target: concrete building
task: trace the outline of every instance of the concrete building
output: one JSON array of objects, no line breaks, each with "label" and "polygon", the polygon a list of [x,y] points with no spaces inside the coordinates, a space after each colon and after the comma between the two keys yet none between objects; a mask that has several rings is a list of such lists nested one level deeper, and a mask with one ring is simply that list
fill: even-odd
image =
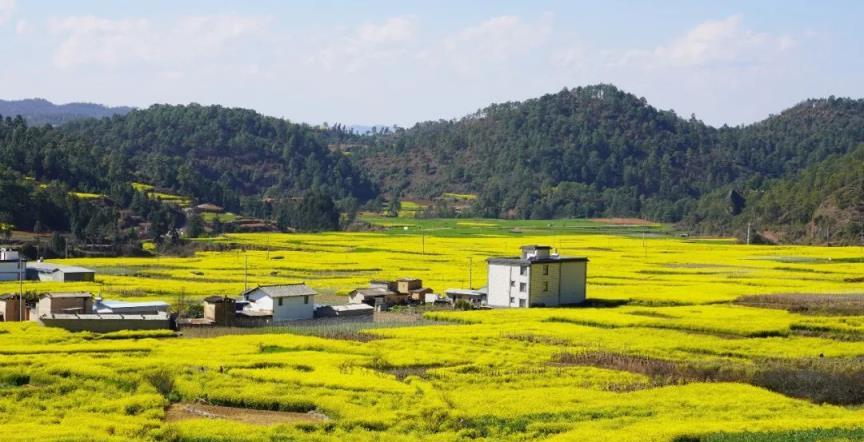
[{"label": "concrete building", "polygon": [[40,262],[28,262],[26,265],[26,271],[27,279],[33,280],[63,282],[84,281],[94,281],[95,277],[95,273],[93,270],[76,266],[71,266]]},{"label": "concrete building", "polygon": [[204,318],[209,321],[214,325],[221,326],[231,326],[236,315],[236,302],[233,298],[220,296],[211,296],[204,299],[204,304],[203,308]]},{"label": "concrete building", "polygon": [[169,304],[162,301],[136,302],[115,301],[111,300],[96,299],[94,306],[94,312],[100,314],[120,314],[129,315],[133,314],[146,315],[157,315],[163,313],[167,313],[169,309]]},{"label": "concrete building", "polygon": [[29,319],[29,309],[27,306],[20,303],[20,295],[7,294],[5,295],[0,295],[0,322],[25,321]]},{"label": "concrete building", "polygon": [[535,245],[521,246],[521,253],[520,257],[488,258],[488,305],[498,307],[521,307],[575,305],[585,301],[588,257],[563,257],[551,253],[551,247]]},{"label": "concrete building", "polygon": [[476,307],[486,306],[488,297],[487,288],[485,287],[477,290],[471,289],[449,289],[445,292],[446,296],[454,306],[458,301],[463,301],[467,302],[473,306]]},{"label": "concrete building", "polygon": [[0,248],[0,281],[17,281],[23,279],[26,275],[24,261],[17,251],[8,250],[4,248]]},{"label": "concrete building", "polygon": [[243,298],[249,302],[248,310],[260,312],[270,310],[272,314],[274,322],[300,320],[313,319],[315,307],[314,298],[317,292],[303,283],[298,284],[258,286],[243,293]]},{"label": "concrete building", "polygon": [[73,292],[69,293],[48,293],[42,296],[39,301],[37,307],[37,317],[49,316],[55,314],[90,314],[94,313],[93,306],[93,299],[91,293],[81,292]]}]

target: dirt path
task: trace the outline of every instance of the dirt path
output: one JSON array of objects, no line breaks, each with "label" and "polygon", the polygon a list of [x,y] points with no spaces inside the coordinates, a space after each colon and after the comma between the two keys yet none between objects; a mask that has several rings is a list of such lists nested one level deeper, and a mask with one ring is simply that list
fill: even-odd
[{"label": "dirt path", "polygon": [[271,411],[213,405],[189,402],[173,404],[166,410],[166,422],[174,422],[189,419],[224,419],[259,425],[268,425],[290,423],[317,422],[326,421],[327,417],[319,413],[311,412],[307,413]]}]

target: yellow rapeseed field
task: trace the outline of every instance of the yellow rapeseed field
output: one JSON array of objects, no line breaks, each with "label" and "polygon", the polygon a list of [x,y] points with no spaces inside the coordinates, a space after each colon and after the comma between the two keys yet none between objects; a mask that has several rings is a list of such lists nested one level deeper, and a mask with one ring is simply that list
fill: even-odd
[{"label": "yellow rapeseed field", "polygon": [[[0,323],[0,440],[308,440],[409,441],[498,440],[611,441],[733,440],[858,440],[864,437],[864,410],[853,400],[810,394],[772,382],[786,370],[826,374],[834,383],[860,368],[864,349],[864,320],[852,314],[826,315],[747,306],[731,302],[742,295],[804,293],[818,296],[864,293],[864,249],[859,247],[743,246],[731,240],[676,238],[659,229],[596,229],[584,220],[573,229],[544,222],[522,224],[483,220],[433,222],[396,219],[390,229],[375,232],[304,234],[230,234],[208,241],[224,250],[198,253],[193,257],[109,258],[67,260],[97,270],[97,283],[64,284],[27,282],[26,291],[87,290],[125,299],[174,299],[182,293],[188,300],[214,294],[236,295],[248,285],[304,281],[321,292],[340,295],[375,278],[417,277],[436,290],[485,285],[485,257],[514,255],[521,244],[550,244],[563,254],[589,256],[588,296],[596,303],[582,308],[456,311],[428,311],[421,325],[368,328],[335,340],[287,328],[196,338],[167,336],[163,332],[71,333],[30,323]],[[268,425],[209,418],[166,420],[170,404],[199,402],[223,406],[300,414],[315,417],[294,423]],[[18,286],[3,283],[0,290],[13,291]]]}]

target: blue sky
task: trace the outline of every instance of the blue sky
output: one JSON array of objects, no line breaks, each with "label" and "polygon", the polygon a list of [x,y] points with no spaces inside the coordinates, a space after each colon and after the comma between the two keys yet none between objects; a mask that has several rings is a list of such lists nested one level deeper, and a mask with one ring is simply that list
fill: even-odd
[{"label": "blue sky", "polygon": [[378,1],[362,2],[332,1],[74,1],[0,0],[0,98],[44,97],[55,102],[83,101],[144,107],[154,103],[201,103],[252,108],[266,114],[312,123],[383,124],[409,125],[422,120],[461,117],[491,103],[525,99],[579,85],[610,83],[646,99],[654,106],[716,125],[752,123],[810,97],[864,95],[864,38],[856,28],[864,17],[864,1],[667,1],[645,2],[605,1]]}]

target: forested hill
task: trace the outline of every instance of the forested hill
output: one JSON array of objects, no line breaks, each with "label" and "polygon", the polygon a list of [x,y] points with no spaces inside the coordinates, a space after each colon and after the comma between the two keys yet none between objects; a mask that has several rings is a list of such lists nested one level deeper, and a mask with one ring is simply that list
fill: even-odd
[{"label": "forested hill", "polygon": [[724,216],[721,223],[706,222],[700,211],[714,204],[729,210],[725,196],[733,189],[746,194],[763,192],[777,179],[793,180],[802,171],[835,155],[847,153],[864,140],[864,101],[833,98],[807,101],[761,122],[749,126],[713,128],[693,118],[683,119],[673,113],[652,108],[646,101],[607,84],[565,90],[526,101],[493,105],[459,120],[420,123],[409,129],[373,136],[365,149],[354,149],[355,156],[386,192],[409,197],[433,198],[445,192],[474,193],[479,195],[474,208],[480,215],[498,217],[543,218],[574,216],[640,216],[660,221],[689,221],[696,226],[734,230],[744,221],[737,216]]},{"label": "forested hill", "polygon": [[[351,222],[359,204],[377,195],[376,189],[341,152],[331,151],[324,140],[328,136],[318,129],[260,115],[252,111],[211,106],[158,106],[111,118],[80,120],[60,127],[28,125],[21,116],[0,118],[0,232],[8,233],[10,228],[27,231],[70,232],[77,244],[111,245],[117,253],[135,253],[137,240],[149,239],[172,246],[179,232],[203,232],[200,214],[181,210],[176,204],[164,203],[161,195],[180,195],[191,204],[212,203],[241,216],[254,217],[261,228],[309,230],[331,230]],[[141,190],[143,184],[159,190],[152,196]],[[211,227],[217,232],[223,227],[214,221]]]},{"label": "forested hill", "polygon": [[101,118],[116,115],[121,115],[131,112],[134,108],[123,106],[111,107],[90,103],[71,103],[59,105],[54,104],[47,100],[39,98],[12,101],[0,100],[0,115],[9,116],[21,115],[30,125],[39,126],[47,124],[54,126],[61,125],[71,121],[89,118]]},{"label": "forested hill", "polygon": [[78,121],[64,126],[63,131],[88,142],[101,160],[107,178],[112,181],[143,181],[231,209],[240,210],[254,205],[263,198],[299,197],[312,190],[338,198],[353,197],[362,201],[375,196],[375,188],[343,154],[329,151],[318,131],[308,126],[262,115],[250,110],[194,105],[184,106],[155,105],[147,109],[108,119]]}]

